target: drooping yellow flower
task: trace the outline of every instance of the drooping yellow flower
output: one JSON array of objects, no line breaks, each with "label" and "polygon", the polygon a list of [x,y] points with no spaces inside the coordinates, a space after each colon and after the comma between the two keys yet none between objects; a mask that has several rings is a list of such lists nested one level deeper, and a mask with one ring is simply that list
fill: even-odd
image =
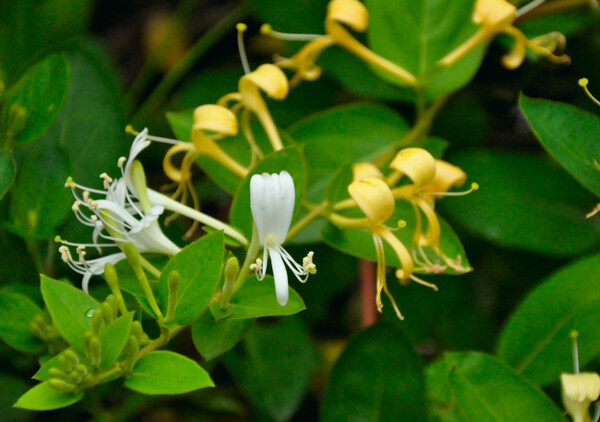
[{"label": "drooping yellow flower", "polygon": [[589,410],[590,404],[598,399],[600,395],[600,376],[596,373],[579,373],[579,366],[578,351],[577,342],[578,332],[574,330],[570,334],[573,344],[573,348],[574,374],[562,373],[560,378],[561,382],[562,401],[567,412],[572,418],[574,422],[593,422],[589,415]]},{"label": "drooping yellow flower", "polygon": [[337,45],[347,50],[362,60],[392,75],[407,85],[415,85],[417,81],[414,75],[397,65],[373,52],[362,44],[351,35],[346,26],[357,32],[365,32],[368,26],[368,13],[366,8],[359,0],[331,0],[328,6],[326,19],[324,24],[326,35],[321,36],[315,35],[287,34],[275,31],[268,25],[263,25],[261,33],[285,40],[300,41],[309,41],[297,54],[290,58],[280,60],[276,63],[280,68],[295,69],[296,73],[289,82],[293,87],[303,80],[312,81],[318,78],[321,73],[321,68],[315,63],[322,51],[331,46]]},{"label": "drooping yellow flower", "polygon": [[409,252],[399,239],[385,226],[385,222],[391,217],[395,208],[395,201],[389,186],[379,177],[370,176],[353,181],[348,187],[348,191],[358,206],[368,218],[365,226],[372,234],[377,256],[377,266],[376,303],[378,311],[382,313],[383,305],[380,292],[384,291],[392,304],[399,319],[404,319],[396,303],[387,286],[385,272],[386,267],[384,248],[382,238],[389,244],[397,255],[402,265],[402,274],[404,279],[410,279],[414,269],[414,264]]},{"label": "drooping yellow flower", "polygon": [[493,37],[499,34],[506,34],[514,39],[514,43],[510,52],[502,58],[502,64],[509,69],[515,69],[521,65],[528,49],[539,55],[543,56],[556,63],[567,63],[571,60],[565,55],[556,56],[553,51],[564,48],[566,41],[564,36],[556,31],[529,40],[514,24],[516,18],[531,10],[527,6],[519,10],[506,0],[476,0],[472,19],[475,24],[481,25],[475,34],[453,51],[440,60],[440,64],[447,66],[452,65],[480,44],[490,41]]},{"label": "drooping yellow flower", "polygon": [[[447,191],[452,187],[462,185],[466,179],[466,174],[459,168],[441,160],[437,160],[426,150],[419,148],[408,148],[400,151],[389,166],[394,170],[388,178],[388,182],[395,183],[404,176],[408,177],[412,183],[395,188],[392,191],[395,198],[405,200],[411,203],[415,214],[416,226],[413,241],[413,257],[417,263],[432,272],[442,272],[445,268],[431,262],[423,248],[430,248],[441,258],[444,263],[458,272],[467,272],[471,269],[462,266],[459,258],[453,259],[445,255],[440,244],[441,230],[439,220],[435,212],[435,200],[444,196],[458,195]],[[424,232],[422,218],[423,214],[428,224]],[[477,185],[473,184],[471,190],[459,194],[465,194],[477,189]]]}]

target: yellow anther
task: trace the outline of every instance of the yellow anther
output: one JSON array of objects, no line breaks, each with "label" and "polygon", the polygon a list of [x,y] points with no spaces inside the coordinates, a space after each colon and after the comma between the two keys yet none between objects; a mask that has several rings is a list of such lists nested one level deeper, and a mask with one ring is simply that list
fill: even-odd
[{"label": "yellow anther", "polygon": [[118,160],[117,164],[119,168],[122,168],[124,164],[127,160],[127,157],[123,156],[121,156]]},{"label": "yellow anther", "polygon": [[236,26],[236,30],[239,32],[245,32],[247,29],[247,25],[244,23],[237,23]]},{"label": "yellow anther", "polygon": [[126,133],[137,136],[140,133],[133,129],[132,125],[128,124],[127,126],[126,124],[125,131]]},{"label": "yellow anther", "polygon": [[78,212],[80,208],[81,202],[77,200],[77,201],[74,202],[71,208],[73,212]]}]

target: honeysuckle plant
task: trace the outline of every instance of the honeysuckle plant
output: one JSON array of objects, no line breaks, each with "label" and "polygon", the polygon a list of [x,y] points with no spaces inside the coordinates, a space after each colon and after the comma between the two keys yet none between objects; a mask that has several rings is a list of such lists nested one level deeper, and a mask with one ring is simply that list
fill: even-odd
[{"label": "honeysuckle plant", "polygon": [[[353,420],[468,421],[593,421],[589,411],[600,395],[600,377],[594,372],[600,346],[597,327],[600,285],[599,231],[592,196],[539,154],[505,152],[516,132],[498,124],[499,137],[477,135],[492,116],[482,104],[498,100],[508,88],[498,67],[492,42],[509,43],[501,62],[529,92],[524,80],[542,80],[541,71],[570,86],[566,37],[596,18],[590,0],[465,0],[449,1],[335,0],[310,3],[293,0],[274,8],[263,0],[246,0],[174,62],[164,56],[185,39],[182,32],[193,2],[182,2],[145,66],[123,99],[88,41],[20,47],[19,42],[40,41],[67,38],[50,25],[68,10],[31,7],[39,15],[28,23],[23,1],[7,0],[0,15],[0,32],[24,38],[11,47],[0,39],[0,238],[7,263],[0,262],[0,338],[11,348],[34,357],[11,369],[10,382],[25,372],[36,381],[25,388],[6,388],[0,367],[0,389],[15,408],[39,411],[75,407],[55,414],[61,420],[141,420],[162,405],[168,420],[188,420],[188,414],[212,420]],[[572,106],[517,93],[525,120],[548,152],[591,193],[600,196],[600,119]],[[231,70],[195,62],[227,34],[218,48],[242,63]],[[581,351],[564,347],[565,339],[574,329],[581,333]],[[178,399],[176,411],[169,397],[144,399],[137,394],[169,396],[194,392],[193,400]],[[548,277],[549,268],[585,256]],[[562,401],[542,388],[561,386]],[[579,83],[597,105],[585,78]],[[37,35],[25,38],[18,28],[29,28]],[[476,73],[479,82],[462,91]],[[563,363],[575,356],[574,369]],[[198,70],[199,78],[181,79]],[[237,38],[237,50],[225,40]],[[537,55],[546,58],[530,68]]]}]

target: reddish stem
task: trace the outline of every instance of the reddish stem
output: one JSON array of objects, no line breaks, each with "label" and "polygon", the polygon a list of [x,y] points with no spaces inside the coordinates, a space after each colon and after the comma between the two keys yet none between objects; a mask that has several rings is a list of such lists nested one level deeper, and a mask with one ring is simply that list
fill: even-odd
[{"label": "reddish stem", "polygon": [[362,318],[361,322],[363,327],[367,327],[376,323],[378,318],[375,300],[375,263],[364,259],[359,260],[360,270],[360,282],[361,300]]}]

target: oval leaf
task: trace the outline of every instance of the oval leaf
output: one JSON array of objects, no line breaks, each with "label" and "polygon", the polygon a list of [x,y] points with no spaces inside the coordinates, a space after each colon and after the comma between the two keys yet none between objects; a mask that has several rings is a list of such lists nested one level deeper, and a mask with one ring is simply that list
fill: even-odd
[{"label": "oval leaf", "polygon": [[196,319],[204,310],[209,303],[220,279],[221,270],[224,254],[224,232],[220,231],[206,235],[186,247],[169,261],[162,271],[159,283],[159,298],[166,313],[169,292],[168,285],[168,275],[174,270],[179,272],[181,279],[177,294],[174,322],[183,325],[187,325]]},{"label": "oval leaf", "polygon": [[596,255],[567,266],[545,280],[542,284],[532,291],[511,317],[503,331],[498,348],[498,354],[519,373],[537,385],[546,385],[558,380],[562,372],[572,372],[572,343],[568,335],[572,329],[580,332],[579,349],[579,360],[581,367],[590,361],[600,353],[600,336],[598,332],[600,317],[598,310],[600,306],[600,255]]},{"label": "oval leaf", "polygon": [[83,392],[65,392],[59,391],[49,386],[48,383],[44,382],[35,386],[24,394],[13,406],[16,407],[31,410],[42,411],[56,409],[72,405],[78,401],[83,397]]},{"label": "oval leaf", "polygon": [[10,187],[16,174],[16,170],[14,160],[12,155],[9,151],[2,150],[0,153],[0,200],[2,199]]},{"label": "oval leaf", "polygon": [[590,250],[600,242],[600,233],[593,221],[585,220],[585,214],[592,207],[593,199],[560,169],[542,157],[521,153],[505,153],[471,149],[450,156],[450,162],[461,167],[468,175],[470,180],[477,181],[481,187],[478,191],[464,197],[440,201],[440,209],[450,222],[457,222],[470,231],[494,243],[553,256],[571,256]]},{"label": "oval leaf", "polygon": [[401,332],[389,325],[380,324],[367,329],[351,340],[336,364],[330,376],[329,385],[324,398],[322,412],[322,421],[326,422],[345,421],[428,421],[425,399],[425,383],[419,358]]},{"label": "oval leaf", "polygon": [[[548,397],[512,371],[496,358],[479,352],[467,352],[465,353],[447,353],[445,357],[428,368],[428,385],[432,390],[437,407],[443,409],[442,415],[461,414],[458,420],[475,422],[484,421],[508,422],[531,420],[547,422],[564,422],[565,420],[560,411]],[[440,413],[438,409],[433,411]]]},{"label": "oval leaf", "polygon": [[548,152],[563,165],[566,170],[586,187],[600,197],[600,171],[597,166],[597,161],[600,157],[600,117],[568,104],[541,99],[535,99],[522,95],[520,101],[521,108],[531,126],[534,133]]},{"label": "oval leaf", "polygon": [[30,68],[7,93],[4,108],[3,119],[7,123],[11,109],[20,108],[23,113],[23,119],[22,128],[12,135],[15,142],[23,144],[38,139],[53,122],[61,109],[67,96],[70,74],[69,64],[65,54],[54,54],[47,57]]},{"label": "oval leaf", "polygon": [[207,372],[194,361],[184,356],[173,352],[165,351],[155,351],[143,355],[136,363],[130,376],[125,382],[125,386],[140,393],[153,395],[162,394],[182,394],[202,388],[213,387],[214,385]]},{"label": "oval leaf", "polygon": [[273,277],[268,276],[262,281],[258,281],[255,277],[251,276],[246,281],[246,283],[231,299],[229,308],[222,311],[217,303],[213,303],[210,308],[216,321],[224,318],[239,319],[246,319],[270,316],[278,316],[293,315],[306,309],[304,302],[298,293],[289,287],[289,298],[286,305],[282,306],[278,303],[276,298]]},{"label": "oval leaf", "polygon": [[220,321],[216,321],[211,312],[205,312],[202,316],[196,320],[192,326],[192,339],[196,348],[205,360],[211,360],[229,350],[237,344],[241,340],[251,327],[254,321],[250,319],[243,320],[227,319]]},{"label": "oval leaf", "polygon": [[123,315],[114,321],[100,332],[100,338],[102,355],[100,364],[101,368],[107,369],[111,367],[116,361],[124,347],[128,337],[133,319],[134,313],[130,312],[129,314]]},{"label": "oval leaf", "polygon": [[64,282],[54,280],[42,274],[41,279],[41,289],[44,300],[48,309],[57,328],[68,343],[80,354],[85,355],[83,340],[83,335],[90,330],[90,319],[89,315],[91,311],[100,307],[99,303],[89,295],[78,289]]}]

